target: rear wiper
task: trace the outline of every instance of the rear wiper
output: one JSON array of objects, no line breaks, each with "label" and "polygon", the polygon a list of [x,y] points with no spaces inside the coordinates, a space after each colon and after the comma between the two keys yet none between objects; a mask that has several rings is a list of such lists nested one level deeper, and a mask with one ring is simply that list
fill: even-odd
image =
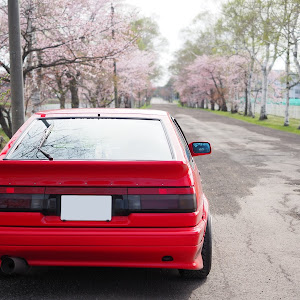
[{"label": "rear wiper", "polygon": [[49,154],[40,148],[42,147],[49,136],[54,126],[54,123],[50,125],[45,131],[43,136],[37,149],[46,157],[50,160],[53,160],[53,157]]},{"label": "rear wiper", "polygon": [[53,157],[51,155],[44,151],[40,148],[38,148],[39,151],[50,160],[53,160]]}]

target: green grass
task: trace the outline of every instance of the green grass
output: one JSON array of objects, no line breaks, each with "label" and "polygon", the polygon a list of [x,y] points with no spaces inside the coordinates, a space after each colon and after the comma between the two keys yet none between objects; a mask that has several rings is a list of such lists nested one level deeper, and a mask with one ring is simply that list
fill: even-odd
[{"label": "green grass", "polygon": [[143,109],[147,109],[151,108],[151,104],[146,104],[146,103],[142,106],[138,108]]},{"label": "green grass", "polygon": [[2,146],[0,143],[0,152],[2,150],[5,145],[9,140],[9,139],[2,129],[0,127],[0,137],[3,137],[5,141],[5,142],[2,143]]},{"label": "green grass", "polygon": [[253,124],[270,128],[300,135],[300,131],[298,128],[300,125],[300,120],[298,119],[294,119],[290,118],[290,125],[288,126],[284,126],[284,117],[276,116],[272,115],[268,115],[268,119],[260,121],[259,118],[259,114],[256,114],[255,118],[250,117],[241,115],[237,113],[233,114],[230,112],[214,111],[208,110],[211,112],[215,114],[221,115],[232,118],[236,119]]},{"label": "green grass", "polygon": [[[244,116],[241,114],[237,113],[233,114],[230,112],[217,111],[213,111],[209,109],[204,109],[212,113],[236,119],[253,124],[270,128],[300,135],[300,131],[298,128],[300,125],[300,120],[298,119],[294,119],[290,118],[290,125],[288,126],[284,126],[284,117],[276,116],[272,115],[268,115],[268,119],[260,121],[259,118],[259,114],[255,114],[255,118]],[[179,103],[178,105],[179,107],[183,107]],[[190,107],[184,106],[184,108],[188,108]],[[201,108],[197,108],[195,109],[199,109]]]}]

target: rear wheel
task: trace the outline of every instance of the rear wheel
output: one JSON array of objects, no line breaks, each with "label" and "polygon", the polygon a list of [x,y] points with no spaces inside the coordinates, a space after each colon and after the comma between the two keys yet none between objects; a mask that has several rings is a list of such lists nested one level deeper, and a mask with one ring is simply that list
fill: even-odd
[{"label": "rear wheel", "polygon": [[212,227],[210,214],[208,216],[206,230],[204,238],[203,248],[201,253],[203,261],[203,268],[200,270],[184,270],[180,269],[179,272],[182,277],[189,278],[196,278],[203,279],[207,277],[210,272],[211,268],[212,256],[212,231],[211,227]]}]

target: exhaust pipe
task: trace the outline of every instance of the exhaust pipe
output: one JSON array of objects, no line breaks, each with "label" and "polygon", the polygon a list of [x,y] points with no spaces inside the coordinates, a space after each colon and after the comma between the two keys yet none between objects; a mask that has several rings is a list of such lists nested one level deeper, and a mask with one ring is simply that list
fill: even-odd
[{"label": "exhaust pipe", "polygon": [[22,274],[27,272],[29,268],[28,264],[25,259],[13,257],[6,257],[2,259],[1,267],[1,271],[5,274],[6,274],[10,275],[15,273],[18,274]]}]

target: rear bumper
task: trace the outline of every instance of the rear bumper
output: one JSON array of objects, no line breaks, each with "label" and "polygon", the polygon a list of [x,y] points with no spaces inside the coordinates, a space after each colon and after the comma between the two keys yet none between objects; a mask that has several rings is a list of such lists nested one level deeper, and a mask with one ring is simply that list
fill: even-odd
[{"label": "rear bumper", "polygon": [[[163,268],[194,269],[201,269],[203,266],[201,252],[203,241],[203,237],[206,223],[203,219],[196,227],[178,228],[38,228],[0,227],[0,258],[4,256],[11,256],[24,258],[29,265],[38,266],[91,266],[124,267]],[[173,256],[173,261],[166,262],[161,260],[165,256]]]}]

